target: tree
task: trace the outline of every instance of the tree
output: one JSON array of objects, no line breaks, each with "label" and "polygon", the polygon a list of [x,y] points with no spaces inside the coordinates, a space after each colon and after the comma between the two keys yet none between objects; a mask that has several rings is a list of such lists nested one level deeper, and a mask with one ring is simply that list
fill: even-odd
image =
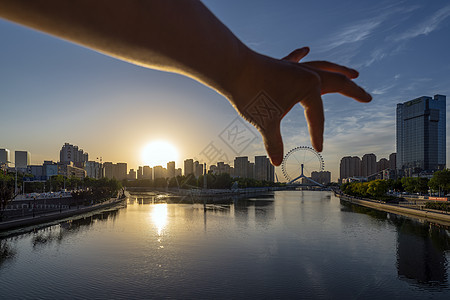
[{"label": "tree", "polygon": [[8,183],[5,179],[2,184],[1,182],[0,185],[0,221],[4,220],[3,219],[3,216],[4,210],[9,203],[13,197],[13,188],[10,183]]},{"label": "tree", "polygon": [[430,188],[436,191],[443,191],[444,194],[450,191],[450,172],[449,168],[444,170],[435,172],[429,182],[429,184]]},{"label": "tree", "polygon": [[388,185],[386,181],[384,180],[379,179],[372,181],[368,182],[367,186],[368,186],[367,190],[367,194],[368,194],[374,197],[380,197],[386,194],[386,193],[388,189]]}]

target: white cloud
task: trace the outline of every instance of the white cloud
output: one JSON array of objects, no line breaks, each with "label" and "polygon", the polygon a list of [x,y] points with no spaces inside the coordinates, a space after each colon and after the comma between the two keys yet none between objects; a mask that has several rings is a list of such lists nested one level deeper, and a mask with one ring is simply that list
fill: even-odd
[{"label": "white cloud", "polygon": [[331,38],[325,41],[323,45],[319,47],[319,52],[324,52],[332,50],[342,45],[354,43],[362,41],[368,38],[371,33],[381,24],[383,18],[378,18],[380,19],[365,20],[359,23],[348,26],[343,29],[339,32],[335,33]]},{"label": "white cloud", "polygon": [[426,18],[425,22],[422,22],[413,28],[398,36],[393,36],[389,39],[400,40],[404,40],[414,38],[421,35],[427,35],[432,32],[438,29],[440,25],[446,18],[450,16],[450,4],[434,13],[430,18]]}]

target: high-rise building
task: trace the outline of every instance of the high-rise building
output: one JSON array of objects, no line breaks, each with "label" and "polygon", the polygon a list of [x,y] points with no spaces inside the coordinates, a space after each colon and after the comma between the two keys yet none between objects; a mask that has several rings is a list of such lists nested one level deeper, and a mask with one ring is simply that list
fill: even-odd
[{"label": "high-rise building", "polygon": [[84,168],[86,171],[86,176],[91,178],[98,179],[102,178],[103,176],[103,171],[102,164],[98,162],[94,161],[89,161],[85,163],[85,167]]},{"label": "high-rise building", "polygon": [[108,178],[112,179],[114,176],[114,164],[111,162],[105,162],[104,164],[103,162],[104,175],[107,179]]},{"label": "high-rise building", "polygon": [[166,178],[167,176],[166,177],[167,170],[161,166],[154,166],[153,169],[154,174],[153,177],[155,179],[162,178]]},{"label": "high-rise building", "polygon": [[371,175],[376,173],[377,171],[377,164],[376,155],[372,153],[371,154],[367,154],[363,155],[361,162],[361,176],[365,177],[369,177]]},{"label": "high-rise building", "polygon": [[377,172],[384,171],[382,170],[389,169],[389,162],[386,158],[382,158],[377,162],[376,167],[377,165]]},{"label": "high-rise building", "polygon": [[394,170],[396,170],[397,167],[396,162],[396,153],[391,153],[389,156],[389,169]]},{"label": "high-rise building", "polygon": [[175,176],[182,176],[182,169],[181,168],[177,168],[175,171]]},{"label": "high-rise building", "polygon": [[167,176],[168,178],[172,178],[175,177],[175,162],[173,161],[167,163]]},{"label": "high-rise building", "polygon": [[114,171],[114,175],[113,173],[115,179],[120,180],[127,179],[128,172],[127,163],[117,163],[118,164],[115,164],[113,169]]},{"label": "high-rise building", "polygon": [[147,179],[151,180],[153,179],[152,172],[152,168],[151,168],[148,166],[144,166],[143,169],[143,179]]},{"label": "high-rise building", "polygon": [[269,159],[265,155],[263,156],[255,156],[254,171],[254,178],[257,180],[263,180],[273,182],[274,180],[274,168]]},{"label": "high-rise building", "polygon": [[186,159],[184,162],[184,175],[186,176],[190,174],[194,174],[194,163],[193,159]]},{"label": "high-rise building", "polygon": [[141,166],[139,166],[137,172],[137,179],[139,180],[143,179],[143,167]]},{"label": "high-rise building", "polygon": [[137,176],[136,178],[137,174],[136,171],[134,169],[130,169],[129,173],[128,174],[128,179],[131,180],[136,180]]},{"label": "high-rise building", "polygon": [[78,146],[72,145],[68,143],[65,143],[61,149],[60,152],[60,162],[65,163],[73,162],[74,166],[78,167],[79,168],[84,168],[85,162],[89,161],[88,160],[88,153],[84,153],[84,151],[83,150],[78,148]]},{"label": "high-rise building", "polygon": [[325,185],[330,183],[331,181],[331,172],[327,171],[322,171],[316,172],[318,171],[312,171],[311,174],[311,179],[321,184]]},{"label": "high-rise building", "polygon": [[10,157],[10,150],[6,149],[0,149],[0,167],[4,165],[6,165],[6,167],[9,167]]},{"label": "high-rise building", "polygon": [[203,175],[203,164],[201,164],[197,161],[195,161],[193,166],[194,172],[194,176],[197,178],[202,175]]},{"label": "high-rise building", "polygon": [[340,166],[340,178],[341,180],[347,178],[353,177],[357,177],[361,176],[361,161],[359,157],[355,156],[354,157],[346,156],[341,159]]},{"label": "high-rise building", "polygon": [[397,169],[401,169],[406,170],[408,174],[424,171],[431,171],[445,168],[446,164],[446,96],[442,95],[435,95],[434,98],[424,96],[402,103],[397,104],[397,117],[396,121],[397,129],[396,143],[397,149]]},{"label": "high-rise building", "polygon": [[236,177],[247,178],[248,176],[248,168],[249,163],[247,155],[243,157],[236,157],[234,161],[234,176]]},{"label": "high-rise building", "polygon": [[15,164],[16,168],[26,169],[29,164],[30,166],[30,153],[27,151],[15,151]]}]

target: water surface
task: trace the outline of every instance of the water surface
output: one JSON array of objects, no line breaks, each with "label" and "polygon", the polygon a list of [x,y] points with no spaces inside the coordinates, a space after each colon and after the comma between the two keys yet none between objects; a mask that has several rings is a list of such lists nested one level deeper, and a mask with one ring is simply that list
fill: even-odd
[{"label": "water surface", "polygon": [[0,290],[5,299],[45,299],[68,298],[125,299],[172,298],[328,298],[397,298],[420,299],[427,298],[450,299],[450,290],[448,282],[449,234],[448,229],[354,206],[345,206],[329,192],[280,191],[273,194],[217,205],[185,204],[156,203],[154,196],[143,194],[131,197],[127,207],[2,240],[0,246]]}]

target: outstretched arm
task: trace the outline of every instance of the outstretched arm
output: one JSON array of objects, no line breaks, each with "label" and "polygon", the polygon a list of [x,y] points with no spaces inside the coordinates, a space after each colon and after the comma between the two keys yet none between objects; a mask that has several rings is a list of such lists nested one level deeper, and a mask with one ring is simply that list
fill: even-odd
[{"label": "outstretched arm", "polygon": [[279,165],[283,157],[283,146],[280,131],[280,121],[296,103],[300,102],[304,107],[313,146],[318,151],[322,151],[324,119],[321,94],[338,92],[362,102],[369,102],[372,97],[350,80],[359,76],[355,70],[327,62],[297,63],[308,52],[308,48],[298,49],[282,60],[275,59],[261,55],[249,49],[198,0],[94,0],[75,0],[71,1],[51,0],[0,0],[0,17],[37,29],[129,62],[150,68],[179,73],[193,78],[214,89],[226,97],[242,116],[254,125],[262,135],[266,149],[274,165]]}]

